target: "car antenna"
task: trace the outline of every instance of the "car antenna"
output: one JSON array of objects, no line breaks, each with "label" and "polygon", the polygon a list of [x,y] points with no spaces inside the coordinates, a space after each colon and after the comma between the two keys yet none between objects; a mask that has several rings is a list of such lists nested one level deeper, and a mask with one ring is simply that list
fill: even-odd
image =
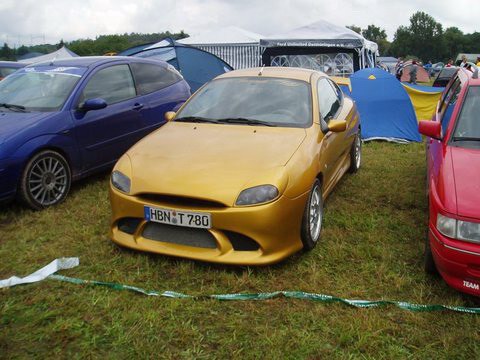
[{"label": "car antenna", "polygon": [[262,72],[263,72],[265,65],[262,65],[262,66],[258,74],[258,76],[262,76]]}]

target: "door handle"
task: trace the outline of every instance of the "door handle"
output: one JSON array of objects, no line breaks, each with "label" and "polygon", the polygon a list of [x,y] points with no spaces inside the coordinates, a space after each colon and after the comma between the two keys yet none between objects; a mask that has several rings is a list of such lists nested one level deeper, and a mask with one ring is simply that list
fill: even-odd
[{"label": "door handle", "polygon": [[135,103],[133,107],[131,108],[134,110],[139,110],[143,108],[144,106],[144,104],[139,103]]}]

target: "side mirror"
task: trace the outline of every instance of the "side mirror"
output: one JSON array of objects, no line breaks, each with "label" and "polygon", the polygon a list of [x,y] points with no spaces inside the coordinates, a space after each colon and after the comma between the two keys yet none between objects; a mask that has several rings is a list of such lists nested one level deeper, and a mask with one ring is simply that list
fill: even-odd
[{"label": "side mirror", "polygon": [[79,109],[83,111],[98,110],[107,107],[107,104],[105,100],[101,98],[94,98],[92,99],[87,99],[84,103],[79,106]]},{"label": "side mirror", "polygon": [[333,119],[329,121],[328,126],[328,130],[334,132],[342,132],[346,130],[347,126],[347,124],[345,120],[333,120]]},{"label": "side mirror", "polygon": [[176,112],[170,111],[169,111],[165,113],[164,117],[167,122],[168,122],[172,121],[176,114]]},{"label": "side mirror", "polygon": [[424,135],[438,140],[441,140],[442,136],[442,130],[440,122],[429,120],[420,120],[418,126],[419,132]]}]

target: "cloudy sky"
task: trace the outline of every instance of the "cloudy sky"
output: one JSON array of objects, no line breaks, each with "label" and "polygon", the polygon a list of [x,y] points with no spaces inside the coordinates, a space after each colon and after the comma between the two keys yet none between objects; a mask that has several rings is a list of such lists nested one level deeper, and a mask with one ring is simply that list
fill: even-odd
[{"label": "cloudy sky", "polygon": [[409,25],[409,18],[415,11],[424,11],[432,16],[445,27],[456,26],[466,33],[480,31],[478,3],[470,0],[434,1],[406,0],[401,1],[379,0],[186,0],[85,0],[0,0],[0,42],[7,42],[11,46],[26,45],[44,43],[57,43],[61,40],[69,41],[81,38],[93,38],[97,35],[135,32],[146,33],[161,32],[167,30],[174,32],[183,30],[191,35],[210,29],[233,25],[265,35],[279,33],[323,19],[339,25],[349,25],[354,24],[363,28],[370,24],[374,24],[386,30],[390,41],[398,25]]}]

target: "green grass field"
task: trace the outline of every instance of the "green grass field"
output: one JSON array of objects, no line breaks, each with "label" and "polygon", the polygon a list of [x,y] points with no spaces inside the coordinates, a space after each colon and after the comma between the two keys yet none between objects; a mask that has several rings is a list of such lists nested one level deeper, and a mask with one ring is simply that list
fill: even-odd
[{"label": "green grass field", "polygon": [[[476,300],[450,289],[440,278],[424,275],[422,264],[423,242],[426,228],[425,175],[424,144],[404,145],[372,143],[364,146],[363,166],[357,174],[345,176],[326,203],[322,242],[310,253],[300,253],[277,265],[266,267],[225,267],[125,250],[110,242],[107,235],[110,213],[107,189],[108,174],[75,184],[67,201],[61,205],[41,212],[33,212],[14,204],[0,208],[0,280],[14,275],[25,276],[58,257],[79,256],[80,267],[60,272],[67,276],[116,282],[157,290],[170,290],[194,294],[296,290],[321,293],[352,299],[386,299],[428,304],[479,306]],[[146,296],[124,291],[45,280],[39,283],[0,290],[0,358],[86,358],[251,359],[400,358],[471,359],[480,358],[480,316],[450,312],[414,313],[391,307],[358,309],[339,304],[327,304],[281,298],[263,301],[228,302],[213,300],[182,300]]]}]

